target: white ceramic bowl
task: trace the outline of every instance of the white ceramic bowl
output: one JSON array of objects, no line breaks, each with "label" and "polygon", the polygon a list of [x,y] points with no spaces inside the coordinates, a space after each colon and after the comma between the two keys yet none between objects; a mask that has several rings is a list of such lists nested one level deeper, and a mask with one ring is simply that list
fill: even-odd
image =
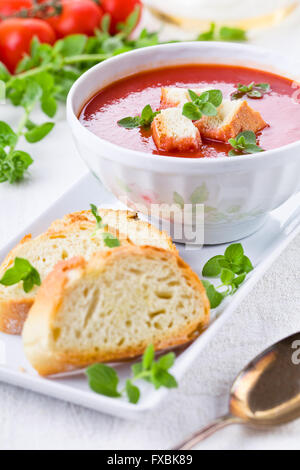
[{"label": "white ceramic bowl", "polygon": [[[151,203],[173,204],[174,200],[174,193],[178,193],[186,204],[190,203],[192,194],[198,194],[197,203],[205,203],[205,221],[204,232],[206,244],[225,243],[245,237],[259,229],[264,223],[269,212],[281,205],[300,188],[300,141],[277,149],[259,154],[234,158],[192,159],[159,156],[131,150],[116,145],[100,138],[89,131],[78,121],[77,116],[83,106],[98,90],[115,81],[143,70],[178,64],[204,63],[241,65],[275,72],[293,79],[300,76],[300,67],[295,65],[295,61],[271,52],[251,46],[213,42],[192,42],[157,46],[126,53],[99,64],[92,68],[76,81],[69,94],[67,105],[67,117],[80,155],[94,174],[121,200],[127,199],[129,207],[140,207],[141,202],[149,211]],[[180,223],[179,219],[175,217],[175,223]],[[284,132],[284,128],[277,131]]]}]

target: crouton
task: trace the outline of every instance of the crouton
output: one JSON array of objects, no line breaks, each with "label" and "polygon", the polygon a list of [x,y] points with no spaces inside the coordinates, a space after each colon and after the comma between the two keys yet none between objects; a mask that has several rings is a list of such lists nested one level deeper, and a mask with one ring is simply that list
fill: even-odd
[{"label": "crouton", "polygon": [[[188,89],[184,88],[172,87],[161,87],[161,109],[165,109],[175,107],[182,107],[186,102],[191,101],[189,96]],[[204,92],[209,90],[212,88],[204,88],[202,89],[193,89],[193,91],[199,95]]]},{"label": "crouton", "polygon": [[246,101],[239,100],[237,101],[224,100],[218,109],[218,114],[215,116],[204,116],[194,124],[199,129],[201,136],[210,139],[226,142],[231,138],[236,138],[239,133],[246,131],[252,131],[256,133],[264,128],[268,125],[263,119],[260,113],[252,109]]},{"label": "crouton", "polygon": [[182,110],[179,108],[171,108],[160,111],[162,112],[154,118],[152,125],[152,132],[154,141],[158,149],[169,152],[173,151],[182,152],[188,151],[189,152],[198,151],[201,144],[201,138],[199,130],[196,128],[191,120],[182,115]]}]

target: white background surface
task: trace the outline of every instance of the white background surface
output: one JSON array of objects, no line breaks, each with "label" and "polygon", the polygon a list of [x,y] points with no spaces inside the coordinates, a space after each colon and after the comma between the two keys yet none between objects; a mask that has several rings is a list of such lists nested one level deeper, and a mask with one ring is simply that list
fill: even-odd
[{"label": "white background surface", "polygon": [[[284,253],[232,317],[224,329],[216,335],[181,383],[179,389],[171,392],[163,405],[141,422],[132,422],[110,417],[73,405],[55,400],[4,384],[0,382],[0,449],[143,449],[152,448],[163,449],[173,446],[187,435],[226,411],[230,385],[241,368],[255,355],[271,343],[300,330],[300,291],[299,287],[300,259],[300,237],[298,237]],[[87,171],[76,153],[61,109],[57,119],[57,124],[50,138],[29,148],[35,160],[30,177],[23,184],[16,186],[0,185],[0,247],[4,244],[24,226],[28,224]],[[201,449],[300,449],[300,421],[273,431],[259,432],[237,426],[223,430],[200,446]],[[294,54],[296,60],[300,60],[297,49],[300,38],[300,14],[276,29],[253,35],[250,42]],[[17,109],[7,106],[0,106],[0,119],[6,119],[14,126],[18,118]],[[170,30],[163,33],[167,38],[171,35]],[[43,119],[38,112],[35,120]],[[149,17],[144,20],[149,25]],[[174,31],[173,38],[179,35]]]}]

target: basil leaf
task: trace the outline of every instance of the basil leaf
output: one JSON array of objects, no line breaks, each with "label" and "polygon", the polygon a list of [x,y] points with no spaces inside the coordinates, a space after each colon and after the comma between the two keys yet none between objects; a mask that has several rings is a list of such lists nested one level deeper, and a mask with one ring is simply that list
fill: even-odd
[{"label": "basil leaf", "polygon": [[31,143],[35,143],[41,140],[47,135],[50,133],[53,128],[55,124],[50,122],[48,122],[41,125],[37,126],[36,126],[32,129],[28,131],[24,134],[27,141]]},{"label": "basil leaf", "polygon": [[112,235],[113,234],[108,233],[104,233],[102,234],[104,242],[107,247],[112,248],[118,247],[121,245],[120,240]]},{"label": "basil leaf", "polygon": [[199,41],[213,41],[215,38],[215,33],[216,27],[215,23],[211,23],[210,29],[207,31],[200,34],[197,39]]},{"label": "basil leaf", "polygon": [[235,243],[237,244],[232,244],[226,248],[224,256],[230,262],[238,265],[242,262],[244,255],[244,251],[242,245],[239,243]]},{"label": "basil leaf", "polygon": [[255,144],[247,144],[245,148],[245,152],[249,154],[258,153],[265,151],[262,148]]},{"label": "basil leaf", "polygon": [[84,50],[87,40],[87,36],[86,36],[82,34],[75,34],[66,37],[56,42],[54,49],[58,52],[64,57],[68,57],[82,54]]},{"label": "basil leaf", "polygon": [[34,285],[41,286],[41,279],[39,274],[37,270],[32,266],[28,260],[21,258],[15,258],[13,267],[9,268],[4,274],[0,282],[3,286],[10,286],[18,283],[23,280],[23,290],[27,293],[33,289]]},{"label": "basil leaf", "polygon": [[250,131],[244,131],[237,136],[237,140],[244,138],[246,144],[256,144],[256,136],[254,132]]},{"label": "basil leaf", "polygon": [[137,117],[130,117],[124,118],[118,121],[118,125],[125,128],[130,129],[135,128],[140,126],[140,119],[137,115]]},{"label": "basil leaf", "polygon": [[246,274],[242,274],[240,275],[234,279],[233,278],[232,284],[237,288],[243,283],[246,277]]},{"label": "basil leaf", "polygon": [[145,370],[149,370],[151,367],[154,360],[154,346],[151,344],[150,344],[145,351],[143,355],[142,361],[143,369]]},{"label": "basil leaf", "polygon": [[223,99],[223,95],[221,91],[219,90],[210,90],[209,92],[208,90],[209,96],[209,102],[216,107],[219,107],[222,103]]},{"label": "basil leaf", "polygon": [[253,90],[249,92],[248,91],[247,95],[249,98],[258,99],[262,98],[262,93],[257,90]]},{"label": "basil leaf", "polygon": [[32,121],[28,119],[27,120],[25,126],[27,130],[31,130],[36,127],[36,124]]},{"label": "basil leaf", "polygon": [[201,119],[202,115],[201,111],[198,108],[194,103],[189,102],[184,104],[182,114],[186,117],[194,121]]},{"label": "basil leaf", "polygon": [[259,88],[263,90],[265,92],[267,92],[271,90],[270,84],[268,83],[258,83],[260,84],[255,84],[255,88]]},{"label": "basil leaf", "polygon": [[178,387],[177,381],[176,380],[170,373],[163,369],[162,369],[158,366],[154,368],[152,377],[154,380],[154,382],[157,389],[161,386],[163,386],[167,388],[174,388]]},{"label": "basil leaf", "polygon": [[23,96],[21,101],[21,105],[28,111],[32,111],[31,110],[37,101],[41,98],[42,94],[42,90],[38,83],[36,81],[30,80],[26,88]]},{"label": "basil leaf", "polygon": [[0,285],[1,284],[5,286],[11,286],[16,284],[22,280],[23,273],[13,267],[13,268],[8,269],[4,274],[0,281]]},{"label": "basil leaf", "polygon": [[168,370],[169,369],[174,365],[175,359],[175,354],[171,352],[159,358],[158,363],[159,368],[164,370]]},{"label": "basil leaf", "polygon": [[204,266],[202,271],[202,275],[205,277],[217,277],[220,275],[221,271],[221,267],[219,261],[225,258],[221,255],[217,255],[210,259]]},{"label": "basil leaf", "polygon": [[201,107],[201,113],[202,111],[203,115],[210,116],[216,116],[218,112],[216,107],[212,104],[209,102],[202,104]]},{"label": "basil leaf", "polygon": [[123,48],[124,46],[123,42],[119,37],[115,36],[116,37],[109,37],[104,41],[102,45],[102,49],[103,53],[105,53],[110,54],[119,49]]},{"label": "basil leaf", "polygon": [[227,286],[231,284],[231,283],[234,278],[234,273],[230,270],[222,267],[221,274],[220,278],[223,284]]},{"label": "basil leaf", "polygon": [[57,104],[55,99],[52,95],[46,96],[48,95],[44,96],[43,97],[41,103],[41,107],[43,111],[48,117],[53,118],[55,115],[57,111]]},{"label": "basil leaf", "polygon": [[12,146],[17,142],[17,136],[10,126],[6,123],[4,121],[0,121],[0,145],[1,147]]},{"label": "basil leaf", "polygon": [[97,226],[99,226],[100,229],[100,224],[102,224],[102,218],[99,214],[98,212],[98,208],[93,204],[90,204],[91,210],[92,213],[96,220]]},{"label": "basil leaf", "polygon": [[205,103],[209,101],[209,96],[210,96],[208,91],[206,91],[204,92],[199,95],[197,100],[195,100],[196,104],[198,104],[198,105],[202,103]]},{"label": "basil leaf", "polygon": [[12,161],[16,163],[17,165],[21,162],[23,166],[24,169],[27,169],[33,162],[33,160],[30,155],[26,152],[19,150],[15,150],[12,154]]},{"label": "basil leaf", "polygon": [[138,376],[139,374],[143,372],[143,367],[142,363],[136,363],[131,366],[131,369],[133,373],[134,377]]},{"label": "basil leaf", "polygon": [[206,293],[210,303],[210,307],[213,309],[218,307],[222,302],[224,297],[223,296],[222,294],[218,292],[215,288],[210,282],[204,280],[202,281],[204,288],[205,286]]},{"label": "basil leaf", "polygon": [[252,264],[249,258],[248,257],[244,255],[241,264],[241,270],[242,268],[243,272],[248,273],[252,271],[254,269]]},{"label": "basil leaf", "polygon": [[106,396],[116,398],[122,395],[117,391],[119,380],[118,375],[114,369],[104,364],[96,364],[87,368],[86,375],[88,376],[90,388],[95,392]]},{"label": "basil leaf", "polygon": [[219,33],[219,37],[221,41],[246,41],[247,39],[247,34],[245,30],[239,28],[235,28],[224,26],[220,28]]},{"label": "basil leaf", "polygon": [[150,105],[146,105],[142,111],[141,116],[142,121],[146,124],[149,123],[150,125],[153,119],[153,116],[154,114]]},{"label": "basil leaf", "polygon": [[11,78],[11,74],[10,73],[4,64],[0,61],[0,80],[4,82],[6,82]]},{"label": "basil leaf", "polygon": [[17,182],[23,179],[24,173],[27,169],[33,162],[33,161],[29,154],[23,151],[17,150],[12,153],[9,160],[8,159],[0,161],[0,182],[9,181],[12,185],[12,183]]},{"label": "basil leaf", "polygon": [[133,12],[128,16],[125,22],[126,23],[119,23],[116,28],[122,31],[122,35],[126,37],[130,35],[136,27],[140,16],[141,8],[138,4]]},{"label": "basil leaf", "polygon": [[200,96],[193,91],[194,90],[189,89],[188,91],[190,98],[192,101],[193,102],[198,100]]},{"label": "basil leaf", "polygon": [[126,381],[126,392],[130,403],[135,404],[139,401],[140,395],[140,391],[138,387],[132,384],[132,383],[129,379],[127,380]]},{"label": "basil leaf", "polygon": [[109,34],[110,26],[111,22],[111,18],[109,14],[107,13],[102,17],[101,24],[101,29],[103,33],[108,34]]}]

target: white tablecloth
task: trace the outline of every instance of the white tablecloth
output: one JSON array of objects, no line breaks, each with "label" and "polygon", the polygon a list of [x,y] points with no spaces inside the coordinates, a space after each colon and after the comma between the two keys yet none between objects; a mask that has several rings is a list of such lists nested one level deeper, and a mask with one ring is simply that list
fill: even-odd
[{"label": "white tablecloth", "polygon": [[[300,237],[298,237],[275,263],[269,271],[200,356],[180,384],[179,390],[169,392],[169,397],[159,409],[145,417],[142,422],[130,422],[107,416],[73,405],[0,383],[0,449],[165,449],[174,445],[189,434],[226,411],[230,385],[241,368],[254,356],[270,344],[290,334],[300,330],[300,294],[299,283],[300,261]],[[28,224],[87,171],[74,150],[62,108],[57,118],[57,124],[50,138],[30,148],[35,159],[30,178],[18,186],[0,185],[0,247],[4,244],[24,226]],[[300,449],[300,421],[268,432],[259,432],[238,426],[225,429],[202,444],[200,449]],[[297,46],[300,42],[299,15],[274,30],[253,35],[252,42],[289,53],[297,54]],[[13,107],[0,105],[0,119],[9,120],[14,126],[19,112]],[[144,23],[149,24],[149,17],[145,16]],[[170,36],[170,30],[164,34]]]}]

